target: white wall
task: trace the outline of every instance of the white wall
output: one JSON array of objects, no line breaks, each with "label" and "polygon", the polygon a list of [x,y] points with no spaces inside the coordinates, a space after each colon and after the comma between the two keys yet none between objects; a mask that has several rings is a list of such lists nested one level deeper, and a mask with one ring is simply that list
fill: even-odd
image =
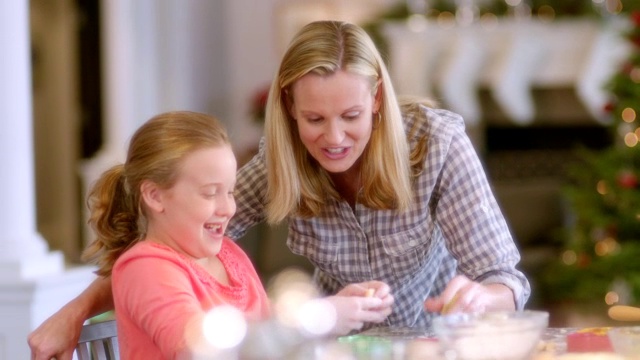
[{"label": "white wall", "polygon": [[[284,49],[293,34],[306,22],[323,18],[344,19],[357,22],[371,17],[394,0],[174,0],[105,0],[101,1],[103,113],[105,143],[95,158],[79,163],[77,138],[79,114],[77,76],[74,60],[77,32],[81,20],[69,0],[52,3],[42,0],[32,0],[35,42],[41,44],[43,58],[51,59],[36,79],[39,86],[36,101],[36,123],[39,140],[35,147],[39,155],[37,165],[39,226],[57,249],[61,249],[73,259],[77,259],[79,239],[74,230],[83,225],[86,214],[74,219],[75,213],[86,211],[83,196],[75,179],[79,176],[84,190],[108,167],[123,160],[128,138],[143,121],[160,112],[179,109],[186,109],[213,114],[226,123],[238,156],[243,157],[252,152],[261,134],[261,127],[251,119],[250,108],[252,95],[270,83]],[[92,238],[86,228],[82,237]]]}]

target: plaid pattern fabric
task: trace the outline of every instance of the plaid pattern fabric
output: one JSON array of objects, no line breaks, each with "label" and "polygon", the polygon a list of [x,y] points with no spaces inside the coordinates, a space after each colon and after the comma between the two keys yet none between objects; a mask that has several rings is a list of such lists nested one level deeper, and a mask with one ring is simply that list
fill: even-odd
[{"label": "plaid pattern fabric", "polygon": [[[447,111],[424,108],[424,115],[429,119],[415,136],[428,135],[428,152],[424,170],[415,183],[415,203],[409,211],[401,214],[388,210],[372,210],[357,203],[354,212],[347,202],[329,200],[322,215],[312,219],[290,218],[287,244],[294,253],[307,257],[316,267],[314,276],[319,287],[327,294],[333,294],[349,283],[371,280],[380,280],[389,284],[396,300],[393,312],[387,320],[387,326],[429,328],[431,315],[423,311],[423,302],[427,297],[440,294],[453,276],[459,273],[483,283],[503,283],[513,290],[517,308],[522,309],[530,294],[530,286],[525,276],[516,268],[520,255],[493,194],[482,165],[464,129],[464,122],[460,116]],[[238,211],[228,228],[227,235],[235,239],[243,235],[247,228],[263,219],[262,211],[266,180],[262,151],[239,172],[237,184]],[[414,119],[408,116],[406,128],[411,128]],[[417,144],[414,138],[410,145]]]}]

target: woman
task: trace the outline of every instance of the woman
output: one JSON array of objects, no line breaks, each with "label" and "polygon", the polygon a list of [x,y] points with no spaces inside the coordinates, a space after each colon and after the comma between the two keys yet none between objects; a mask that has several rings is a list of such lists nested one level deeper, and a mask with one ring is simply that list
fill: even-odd
[{"label": "woman", "polygon": [[[522,309],[530,294],[529,282],[516,267],[520,257],[473,147],[464,131],[464,122],[458,115],[442,110],[433,109],[418,101],[399,102],[381,56],[369,36],[358,26],[340,21],[320,21],[306,25],[291,42],[271,86],[266,115],[265,138],[257,155],[239,171],[236,185],[238,208],[227,229],[227,236],[237,240],[253,225],[265,220],[271,223],[287,221],[289,226],[288,246],[296,253],[306,256],[316,265],[315,280],[338,310],[340,333],[367,328],[384,316],[386,326],[409,327],[427,327],[433,315],[444,310],[451,312]],[[73,345],[73,335],[65,338],[56,335],[65,315],[79,320],[110,307],[109,295],[101,279],[31,334],[29,343],[35,354],[55,354]],[[358,302],[365,291],[348,285],[374,279],[387,283],[376,288],[374,296],[384,300],[382,305],[371,307]]]},{"label": "woman", "polygon": [[238,238],[251,226],[264,219],[273,224],[285,220],[289,223],[288,246],[296,253],[307,257],[316,266],[315,279],[326,294],[334,294],[348,284],[369,279],[381,280],[391,287],[396,304],[386,323],[392,326],[428,326],[430,317],[447,306],[448,311],[483,311],[495,309],[522,309],[530,293],[529,282],[515,267],[520,258],[507,226],[490,188],[480,162],[465,132],[462,117],[447,111],[431,109],[415,99],[398,103],[389,75],[373,42],[362,29],[352,24],[335,21],[320,21],[305,26],[293,40],[284,56],[271,88],[267,105],[264,146],[256,157],[240,170],[238,177],[239,209],[228,230],[229,237]]}]

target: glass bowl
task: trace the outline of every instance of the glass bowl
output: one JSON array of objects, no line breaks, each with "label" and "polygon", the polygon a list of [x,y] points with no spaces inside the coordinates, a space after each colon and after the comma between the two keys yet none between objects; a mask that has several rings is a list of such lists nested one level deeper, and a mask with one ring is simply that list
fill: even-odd
[{"label": "glass bowl", "polygon": [[526,310],[525,311],[501,312],[489,312],[474,314],[453,314],[436,317],[433,321],[433,328],[436,335],[439,340],[444,358],[448,360],[482,360],[489,359],[493,360],[530,359],[535,354],[542,335],[548,324],[549,312]]},{"label": "glass bowl", "polygon": [[624,327],[619,327],[611,328],[608,332],[608,336],[612,346],[616,354],[623,355],[629,359],[640,359],[640,326],[626,326]]}]

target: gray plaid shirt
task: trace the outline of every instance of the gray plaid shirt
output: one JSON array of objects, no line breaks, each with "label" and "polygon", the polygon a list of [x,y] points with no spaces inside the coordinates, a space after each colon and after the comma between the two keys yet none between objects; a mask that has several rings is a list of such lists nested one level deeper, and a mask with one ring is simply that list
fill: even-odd
[{"label": "gray plaid shirt", "polygon": [[[411,210],[400,215],[393,211],[370,209],[357,203],[354,212],[346,201],[329,200],[322,215],[313,219],[290,218],[287,244],[294,253],[307,257],[316,267],[314,276],[318,286],[327,294],[333,294],[349,283],[376,280],[385,281],[391,288],[396,302],[386,325],[397,327],[429,327],[431,316],[423,310],[423,301],[428,297],[440,294],[453,276],[459,273],[484,284],[501,283],[512,289],[517,308],[522,309],[530,294],[530,286],[525,276],[516,268],[520,255],[493,194],[480,161],[464,129],[464,122],[460,116],[448,111],[424,108],[424,114],[429,120],[415,136],[428,135],[428,152],[424,170],[415,183],[415,202]],[[227,230],[227,234],[234,239],[241,237],[249,227],[263,220],[263,204],[267,183],[262,143],[261,150],[250,162],[239,171],[236,188],[238,209]],[[405,118],[405,128],[410,129],[414,118]],[[415,147],[417,140],[413,139],[410,144]]]}]

